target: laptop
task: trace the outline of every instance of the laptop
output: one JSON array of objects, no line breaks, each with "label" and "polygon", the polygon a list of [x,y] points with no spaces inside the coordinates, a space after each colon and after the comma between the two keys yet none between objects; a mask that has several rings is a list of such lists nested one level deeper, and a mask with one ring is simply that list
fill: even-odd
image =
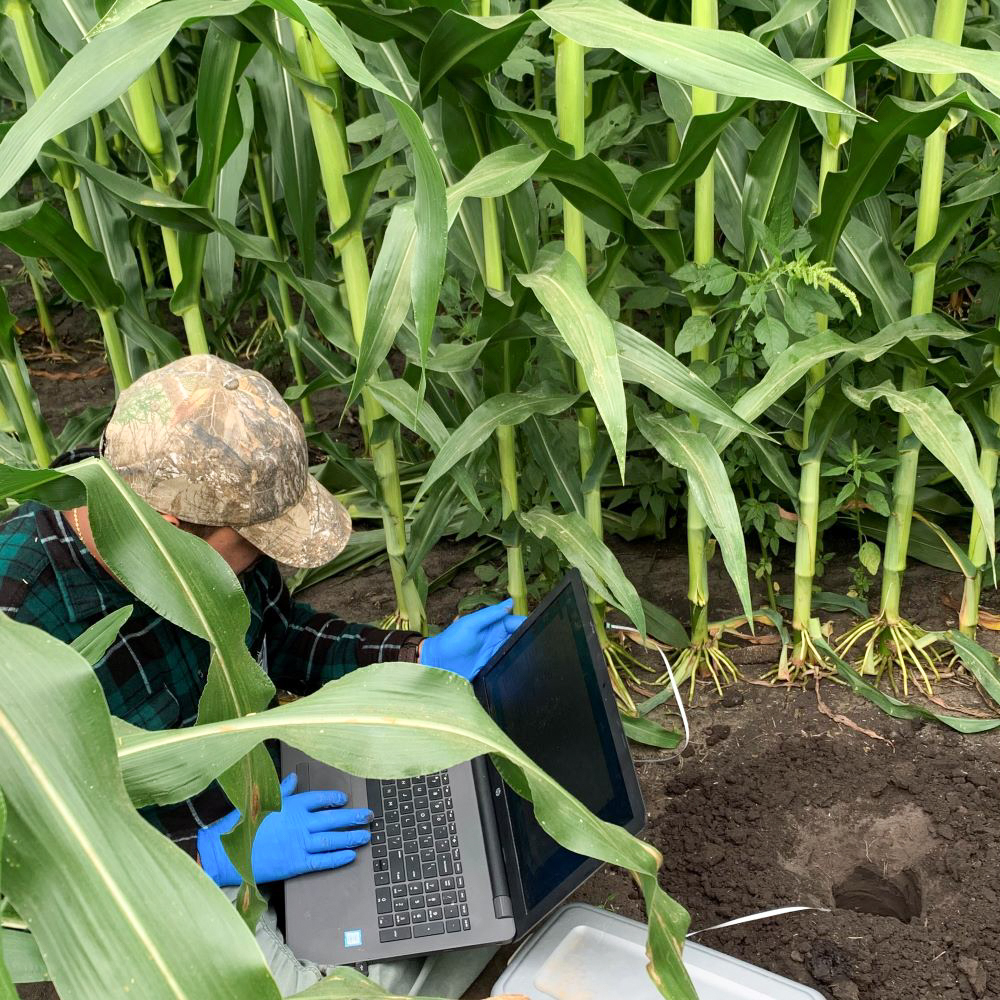
[{"label": "laptop", "polygon": [[[338,788],[348,793],[351,806],[373,811],[371,844],[358,850],[356,861],[345,868],[298,877],[284,882],[286,939],[296,956],[322,964],[355,964],[511,941],[527,933],[602,865],[559,846],[536,821],[531,805],[506,786],[486,756],[439,772],[395,780],[367,780],[315,761],[296,749],[282,746],[282,773],[298,772],[298,790]],[[645,822],[645,810],[582,580],[577,571],[570,571],[475,678],[474,689],[484,707],[515,744],[601,818],[638,834]]]}]

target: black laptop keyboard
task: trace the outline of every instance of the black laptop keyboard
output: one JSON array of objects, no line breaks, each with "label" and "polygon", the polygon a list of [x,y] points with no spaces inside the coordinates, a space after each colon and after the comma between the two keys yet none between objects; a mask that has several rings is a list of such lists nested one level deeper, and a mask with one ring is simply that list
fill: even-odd
[{"label": "black laptop keyboard", "polygon": [[444,771],[409,779],[367,781],[368,803],[373,814],[371,848],[380,939],[384,943],[466,932],[472,929],[448,773]]}]

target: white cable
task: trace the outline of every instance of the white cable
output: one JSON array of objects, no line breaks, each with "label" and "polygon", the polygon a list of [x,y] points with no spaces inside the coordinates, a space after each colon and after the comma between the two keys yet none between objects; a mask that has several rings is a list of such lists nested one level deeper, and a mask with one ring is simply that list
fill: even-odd
[{"label": "white cable", "polygon": [[806,911],[831,912],[828,908],[798,905],[782,907],[740,917],[688,933],[685,937],[690,938],[706,932],[721,929],[791,913]]},{"label": "white cable", "polygon": [[[662,648],[657,645],[655,649],[660,655],[669,678],[671,687],[682,723],[684,732],[684,737],[682,742],[669,757],[655,759],[660,760],[668,760],[681,754],[690,742],[690,728],[688,719],[685,709],[671,665]],[[606,623],[606,627],[614,630],[628,632],[636,632],[635,627]]]}]

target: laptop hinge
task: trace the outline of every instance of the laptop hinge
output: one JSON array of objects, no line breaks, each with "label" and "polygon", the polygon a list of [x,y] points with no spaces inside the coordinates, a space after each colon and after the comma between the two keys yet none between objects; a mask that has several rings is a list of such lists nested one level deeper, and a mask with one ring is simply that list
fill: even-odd
[{"label": "laptop hinge", "polygon": [[485,757],[479,757],[471,760],[484,840],[488,871],[493,889],[495,915],[498,919],[513,916],[513,909],[507,879],[492,797],[491,783]]}]

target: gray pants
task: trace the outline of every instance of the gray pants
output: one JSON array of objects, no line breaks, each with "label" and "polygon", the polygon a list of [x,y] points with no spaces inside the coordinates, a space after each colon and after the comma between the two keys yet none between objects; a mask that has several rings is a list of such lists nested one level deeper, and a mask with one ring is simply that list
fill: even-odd
[{"label": "gray pants", "polygon": [[[460,998],[476,979],[497,951],[497,946],[485,946],[473,949],[436,953],[432,955],[374,963],[369,968],[369,977],[390,993],[403,996],[430,996],[438,998]],[[283,996],[292,996],[305,990],[323,978],[325,968],[310,962],[300,961],[292,952],[278,928],[275,911],[269,907],[258,923],[255,934],[259,946]],[[235,902],[237,887],[222,889],[230,900]]]}]

